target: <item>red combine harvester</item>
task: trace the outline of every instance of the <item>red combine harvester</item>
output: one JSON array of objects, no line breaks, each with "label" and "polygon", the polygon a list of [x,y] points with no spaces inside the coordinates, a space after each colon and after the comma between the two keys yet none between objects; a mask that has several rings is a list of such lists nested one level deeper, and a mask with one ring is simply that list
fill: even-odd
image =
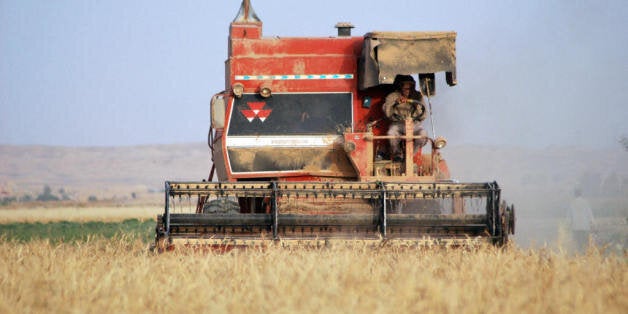
[{"label": "red combine harvester", "polygon": [[[388,96],[397,86],[396,78],[417,79],[421,95],[419,102],[406,102],[431,117],[431,104],[425,109],[424,99],[435,95],[435,73],[444,72],[449,86],[456,85],[455,32],[372,32],[360,37],[351,37],[351,24],[338,23],[338,37],[262,37],[262,24],[247,0],[230,26],[228,57],[225,63],[225,90],[213,96],[211,103],[211,124],[208,141],[213,161],[208,182],[165,182],[165,212],[157,219],[156,246],[159,250],[171,248],[177,239],[189,244],[202,243],[222,247],[253,245],[270,241],[327,241],[333,239],[428,241],[439,243],[454,243],[470,239],[484,239],[502,245],[514,231],[514,208],[500,200],[500,189],[496,182],[480,183],[460,183],[451,179],[447,165],[440,152],[447,144],[444,138],[413,131],[416,121],[414,116],[394,116],[402,128],[396,135],[388,132],[391,122],[382,107]],[[400,142],[402,156],[392,155],[391,142]]]}]

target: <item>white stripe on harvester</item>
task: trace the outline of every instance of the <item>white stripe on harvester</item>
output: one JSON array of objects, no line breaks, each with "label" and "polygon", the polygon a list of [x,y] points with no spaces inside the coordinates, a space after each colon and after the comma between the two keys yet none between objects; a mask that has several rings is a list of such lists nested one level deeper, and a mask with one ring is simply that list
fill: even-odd
[{"label": "white stripe on harvester", "polygon": [[341,141],[342,136],[338,135],[306,135],[302,136],[227,136],[226,141],[227,148],[250,147],[327,147]]}]

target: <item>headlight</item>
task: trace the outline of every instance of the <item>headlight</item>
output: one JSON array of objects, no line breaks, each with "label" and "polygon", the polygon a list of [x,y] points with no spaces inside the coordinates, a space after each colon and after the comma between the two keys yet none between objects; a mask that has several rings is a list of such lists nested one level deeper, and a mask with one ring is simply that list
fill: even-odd
[{"label": "headlight", "polygon": [[243,94],[244,89],[244,85],[241,83],[236,83],[232,85],[232,91],[236,98],[241,98]]},{"label": "headlight", "polygon": [[354,142],[348,141],[350,142],[346,142],[344,145],[345,152],[350,153],[356,150],[356,144]]},{"label": "headlight", "polygon": [[259,93],[263,98],[267,98],[271,96],[272,94],[271,88],[269,84],[264,83],[259,86]]},{"label": "headlight", "polygon": [[434,140],[434,147],[437,149],[441,149],[445,147],[447,143],[446,139],[443,137],[439,137]]}]

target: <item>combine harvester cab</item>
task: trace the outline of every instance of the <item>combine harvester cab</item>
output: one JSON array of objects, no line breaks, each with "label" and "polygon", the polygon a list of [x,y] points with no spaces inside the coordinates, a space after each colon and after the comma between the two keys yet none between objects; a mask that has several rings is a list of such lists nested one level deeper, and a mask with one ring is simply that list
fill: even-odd
[{"label": "combine harvester cab", "polygon": [[[211,123],[208,140],[213,165],[207,182],[165,182],[165,211],[157,219],[156,246],[159,251],[171,248],[177,242],[208,245],[224,249],[233,247],[292,241],[321,243],[336,239],[441,243],[460,243],[475,238],[503,245],[514,232],[514,208],[501,200],[498,183],[460,183],[451,179],[447,165],[440,152],[446,145],[445,138],[425,135],[414,135],[412,117],[402,120],[406,135],[388,135],[389,122],[382,107],[387,95],[395,90],[395,78],[404,75],[417,80],[420,91],[427,98],[431,115],[430,97],[435,93],[435,74],[444,72],[449,86],[456,85],[455,32],[371,32],[362,37],[351,37],[351,24],[338,23],[338,37],[262,37],[262,23],[246,0],[230,27],[224,90],[211,98]],[[392,158],[390,140],[400,140],[404,158]],[[425,142],[424,146],[414,149],[414,140]]]}]

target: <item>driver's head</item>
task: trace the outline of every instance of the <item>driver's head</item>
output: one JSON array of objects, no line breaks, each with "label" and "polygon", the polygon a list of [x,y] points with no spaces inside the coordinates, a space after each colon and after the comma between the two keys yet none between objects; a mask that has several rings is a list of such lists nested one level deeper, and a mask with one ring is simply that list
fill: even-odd
[{"label": "driver's head", "polygon": [[394,83],[397,89],[407,98],[410,94],[415,88],[416,83],[415,82],[414,78],[410,75],[397,75],[395,78]]},{"label": "driver's head", "polygon": [[409,97],[409,96],[411,92],[414,88],[414,84],[413,82],[405,81],[406,82],[402,82],[400,88],[401,94],[405,97]]}]

